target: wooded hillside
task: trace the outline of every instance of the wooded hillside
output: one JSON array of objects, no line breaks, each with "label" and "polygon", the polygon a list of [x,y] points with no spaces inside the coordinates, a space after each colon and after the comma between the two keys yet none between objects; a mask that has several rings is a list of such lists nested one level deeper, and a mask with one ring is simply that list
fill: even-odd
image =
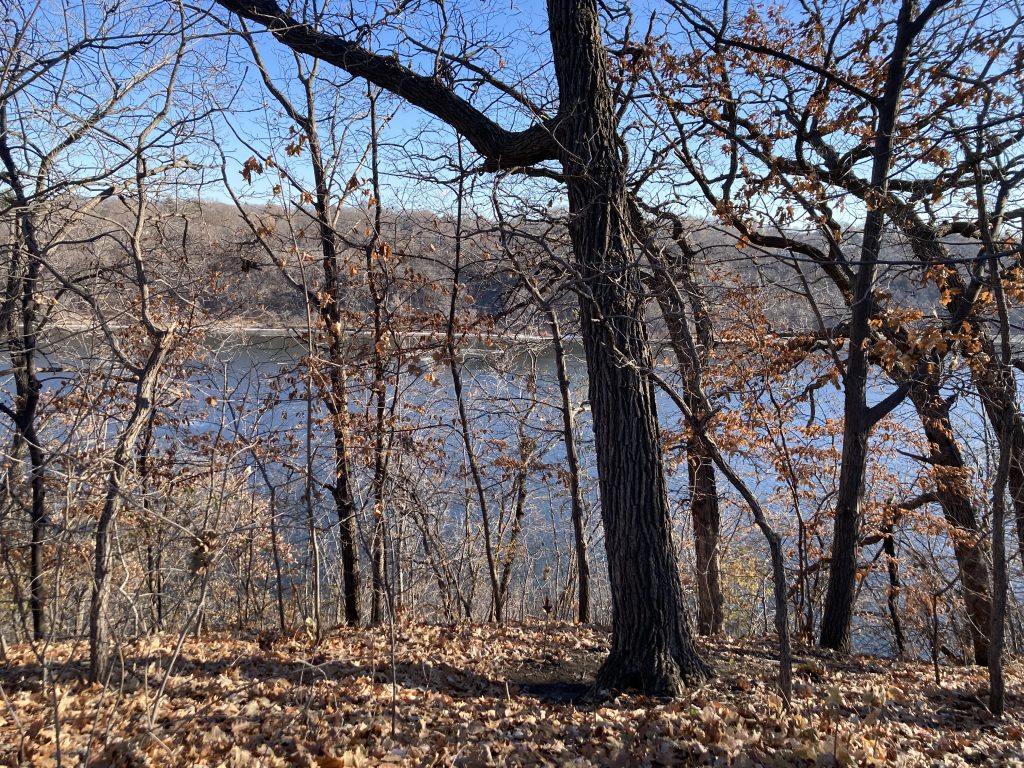
[{"label": "wooded hillside", "polygon": [[544,7],[430,2],[280,5],[274,0],[218,0],[201,7],[163,0],[131,5],[37,0],[4,10],[0,49],[0,726],[9,764],[524,763],[923,764],[1020,760],[1020,656],[1024,642],[1024,420],[1021,406],[1024,203],[1024,15],[1016,0],[715,5],[547,0]]}]

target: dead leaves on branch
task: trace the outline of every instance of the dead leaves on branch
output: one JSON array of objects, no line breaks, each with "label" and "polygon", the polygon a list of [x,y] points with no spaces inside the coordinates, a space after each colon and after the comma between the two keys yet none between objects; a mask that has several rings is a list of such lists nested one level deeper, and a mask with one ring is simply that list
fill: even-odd
[{"label": "dead leaves on branch", "polygon": [[[558,691],[580,691],[608,651],[606,634],[570,626],[534,624],[507,628],[464,624],[456,627],[403,626],[398,631],[397,663],[392,671],[386,630],[338,630],[316,649],[300,638],[243,640],[215,636],[188,640],[154,708],[176,637],[147,638],[124,648],[124,674],[108,689],[80,682],[79,646],[59,644],[48,652],[48,681],[44,686],[36,658],[26,646],[11,648],[0,676],[5,701],[0,708],[0,765],[56,765],[58,737],[63,765],[180,766],[573,765],[1011,765],[1022,759],[1024,700],[1012,694],[1005,722],[995,725],[984,711],[984,670],[948,669],[942,690],[931,685],[928,665],[877,660],[839,663],[808,653],[798,662],[794,711],[787,713],[774,689],[775,664],[771,644],[715,642],[710,650],[719,678],[669,703],[624,695],[596,703],[559,696]],[[1010,690],[1020,691],[1023,669],[1011,665]],[[395,732],[392,728],[392,672],[395,678]]]}]

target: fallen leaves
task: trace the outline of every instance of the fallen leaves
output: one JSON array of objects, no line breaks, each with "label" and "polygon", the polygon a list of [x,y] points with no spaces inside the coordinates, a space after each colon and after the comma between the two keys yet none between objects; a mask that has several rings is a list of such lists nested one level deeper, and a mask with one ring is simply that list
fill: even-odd
[{"label": "fallen leaves", "polygon": [[992,723],[983,709],[984,670],[947,669],[945,689],[930,685],[928,665],[879,660],[839,662],[806,652],[796,664],[795,705],[788,713],[774,688],[775,667],[769,644],[716,641],[710,652],[719,678],[669,703],[623,694],[607,702],[574,702],[559,691],[578,691],[592,676],[607,650],[608,636],[592,629],[539,623],[523,626],[403,626],[398,629],[396,663],[392,669],[387,632],[382,629],[338,629],[315,649],[303,638],[244,640],[218,636],[187,640],[180,658],[164,682],[174,636],[151,637],[124,648],[125,667],[117,683],[105,689],[81,683],[80,646],[60,642],[49,651],[45,686],[37,659],[26,646],[11,647],[0,677],[7,704],[0,706],[0,765],[57,765],[58,750],[63,765],[162,766],[302,766],[336,768],[389,765],[821,765],[1021,765],[1022,669],[1010,668],[1009,715],[1003,724]]}]

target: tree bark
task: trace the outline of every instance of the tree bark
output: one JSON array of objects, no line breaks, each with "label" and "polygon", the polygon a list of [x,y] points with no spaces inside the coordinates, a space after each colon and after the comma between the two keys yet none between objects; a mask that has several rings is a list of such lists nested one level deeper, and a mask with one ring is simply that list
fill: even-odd
[{"label": "tree bark", "polygon": [[30,210],[30,202],[7,141],[7,108],[0,108],[0,157],[18,209],[15,218],[11,258],[0,317],[13,372],[15,395],[12,409],[4,408],[4,412],[14,423],[17,436],[26,450],[29,458],[29,483],[31,498],[29,513],[31,529],[30,549],[29,596],[33,640],[42,640],[45,635],[46,594],[43,573],[44,547],[46,523],[46,504],[45,454],[38,438],[37,427],[41,385],[36,369],[38,326],[36,295],[41,266],[41,248],[37,238],[35,221]]},{"label": "tree bark", "polygon": [[583,339],[587,359],[612,601],[613,638],[611,652],[597,675],[599,689],[634,689],[653,694],[674,694],[711,673],[693,645],[674,552],[653,385],[647,374],[653,363],[644,320],[644,302],[639,270],[631,252],[625,165],[619,149],[616,114],[608,80],[606,52],[602,44],[596,1],[548,0],[549,26],[561,103],[556,135],[559,158],[567,182],[574,258],[584,283],[580,298]]},{"label": "tree bark", "polygon": [[857,571],[857,544],[861,521],[870,429],[899,402],[889,398],[869,409],[866,402],[868,370],[867,347],[870,335],[869,322],[875,310],[874,288],[885,215],[882,203],[886,196],[893,153],[894,135],[907,68],[913,43],[928,21],[947,0],[934,0],[913,19],[917,4],[911,0],[903,0],[896,23],[895,38],[880,98],[876,101],[878,116],[872,155],[871,188],[874,192],[865,221],[860,263],[856,276],[850,328],[849,352],[844,380],[845,394],[842,462],[836,507],[828,586],[822,620],[820,646],[845,652],[849,650]]},{"label": "tree bark", "polygon": [[[348,377],[341,367],[345,364],[339,360],[336,366],[332,366],[330,408],[333,422],[335,455],[334,470],[334,483],[331,488],[339,523],[339,546],[342,564],[345,622],[351,626],[358,625],[360,620],[360,607],[359,603],[360,581],[358,565],[356,503],[352,488],[349,470],[349,454],[347,436],[348,423],[346,385]],[[335,349],[338,345],[332,340],[332,362],[341,356],[339,351],[336,355]]]},{"label": "tree bark", "polygon": [[1004,528],[1006,512],[1005,494],[1007,489],[1011,456],[1008,448],[1010,424],[1005,422],[1000,425],[1004,440],[1000,441],[998,467],[993,485],[992,508],[993,533],[991,546],[994,576],[994,593],[988,662],[990,689],[988,707],[994,717],[1002,719],[1005,708],[1004,638],[1008,587]]},{"label": "tree bark", "polygon": [[326,327],[329,374],[329,388],[324,402],[331,417],[334,442],[334,482],[331,488],[339,523],[339,544],[342,566],[345,622],[353,627],[360,622],[357,516],[357,507],[351,481],[348,428],[349,422],[347,387],[347,359],[345,347],[345,331],[341,308],[341,281],[336,232],[330,221],[331,205],[328,175],[316,128],[313,99],[307,82],[307,106],[309,118],[306,126],[316,192],[314,204],[320,241],[323,276],[323,299],[318,302],[317,308]]},{"label": "tree bark", "polygon": [[893,531],[893,525],[891,521],[882,532],[883,538],[883,550],[885,555],[889,584],[887,595],[887,604],[893,628],[894,641],[897,657],[901,659],[906,656],[906,643],[900,615],[899,598],[902,590],[901,585]]},{"label": "tree bark", "polygon": [[687,450],[688,475],[690,484],[690,500],[694,539],[698,605],[697,624],[699,634],[712,635],[721,632],[724,620],[723,607],[724,599],[721,586],[721,572],[719,554],[720,526],[720,512],[714,465],[706,448],[699,439],[688,441]]},{"label": "tree bark", "polygon": [[161,631],[163,627],[162,584],[162,566],[163,544],[159,523],[155,526],[150,525],[154,515],[152,504],[150,482],[150,457],[154,438],[156,409],[152,409],[147,420],[138,459],[139,483],[145,521],[144,526],[146,541],[147,561],[146,565],[147,587],[150,597],[152,620],[151,632],[155,633]]},{"label": "tree bark", "polygon": [[[379,132],[376,107],[376,95],[368,83],[367,88],[370,122],[370,162],[374,215],[371,237],[364,251],[367,286],[372,303],[373,328],[372,343],[372,357],[373,377],[371,390],[374,406],[373,475],[371,483],[371,495],[373,507],[373,527],[371,540],[372,586],[371,623],[375,625],[383,622],[384,608],[389,605],[387,577],[388,567],[385,535],[387,527],[385,496],[389,464],[389,446],[385,436],[387,417],[387,387],[385,349],[387,342],[385,335],[386,281],[383,272],[383,259],[380,274],[375,266],[377,252],[383,257],[384,248],[381,241],[382,221],[382,209],[379,173]],[[392,614],[388,621],[395,621]]]}]

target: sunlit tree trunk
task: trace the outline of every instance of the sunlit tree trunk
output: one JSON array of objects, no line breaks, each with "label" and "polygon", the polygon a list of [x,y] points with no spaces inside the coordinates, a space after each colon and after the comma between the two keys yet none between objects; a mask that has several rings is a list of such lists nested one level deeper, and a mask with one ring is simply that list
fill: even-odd
[{"label": "sunlit tree trunk", "polygon": [[929,387],[923,384],[911,387],[910,398],[921,417],[930,450],[930,458],[936,474],[935,494],[950,529],[950,539],[960,572],[963,596],[976,665],[985,666],[988,661],[989,629],[991,621],[991,602],[989,584],[989,571],[984,550],[984,536],[980,530],[968,483],[968,469],[954,437],[953,426],[949,417],[949,405],[942,399],[935,381]]}]

